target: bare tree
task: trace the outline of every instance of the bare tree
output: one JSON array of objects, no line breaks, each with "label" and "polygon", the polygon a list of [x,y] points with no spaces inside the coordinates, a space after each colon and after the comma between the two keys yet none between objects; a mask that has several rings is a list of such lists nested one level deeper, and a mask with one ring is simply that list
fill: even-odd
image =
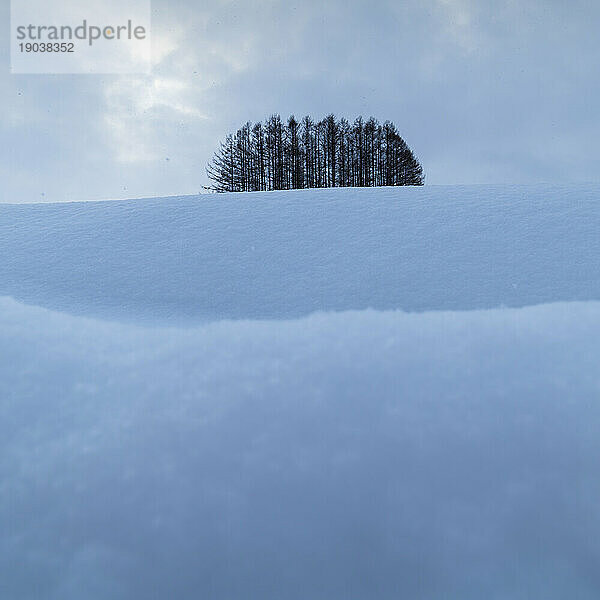
[{"label": "bare tree", "polygon": [[424,176],[422,166],[392,123],[386,120],[382,126],[373,116],[365,122],[359,115],[352,125],[344,118],[338,120],[332,113],[317,122],[307,115],[299,123],[292,114],[284,125],[279,115],[272,115],[264,123],[247,123],[235,133],[226,137],[207,168],[207,173],[212,183],[211,189],[221,192],[271,190],[345,186],[387,186],[424,185]]}]

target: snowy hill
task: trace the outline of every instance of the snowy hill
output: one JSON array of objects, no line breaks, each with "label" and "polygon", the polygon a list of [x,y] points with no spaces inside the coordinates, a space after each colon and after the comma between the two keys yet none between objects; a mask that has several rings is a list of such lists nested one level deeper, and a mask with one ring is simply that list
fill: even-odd
[{"label": "snowy hill", "polygon": [[600,278],[589,275],[599,272],[600,185],[571,187],[493,186],[309,190],[110,202],[0,206],[0,293],[30,303],[73,313],[123,319],[290,318],[321,311],[357,309],[462,310],[600,298]]},{"label": "snowy hill", "polygon": [[600,375],[599,186],[541,187],[452,187],[312,191],[119,202],[0,206],[0,329],[0,597],[21,600],[174,598],[330,600],[397,599],[596,599],[600,593],[600,531],[598,457],[600,449]]}]

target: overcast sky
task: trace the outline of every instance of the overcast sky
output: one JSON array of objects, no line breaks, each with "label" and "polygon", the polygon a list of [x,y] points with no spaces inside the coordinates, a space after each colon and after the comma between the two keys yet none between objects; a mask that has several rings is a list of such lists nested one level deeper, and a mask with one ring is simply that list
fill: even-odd
[{"label": "overcast sky", "polygon": [[273,113],[320,116],[332,112],[352,119],[359,114],[393,120],[424,165],[428,184],[579,181],[600,181],[599,130],[600,4],[595,0],[482,1],[468,0],[344,0],[288,2],[273,0],[210,0],[206,2],[153,0],[153,73],[147,76],[53,75],[10,75],[9,70],[9,2],[3,0],[1,100],[1,202],[119,198],[197,193],[206,182],[205,167],[220,139],[247,120],[260,120]]}]

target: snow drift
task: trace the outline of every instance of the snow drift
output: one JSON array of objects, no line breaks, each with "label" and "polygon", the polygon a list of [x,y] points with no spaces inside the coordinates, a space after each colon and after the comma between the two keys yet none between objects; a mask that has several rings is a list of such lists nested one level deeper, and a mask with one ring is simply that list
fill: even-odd
[{"label": "snow drift", "polygon": [[129,320],[147,319],[292,318],[313,312],[352,309],[461,310],[600,298],[600,243],[600,213],[597,209],[600,185],[566,187],[548,186],[500,186],[334,189],[155,199],[132,201],[0,206],[0,293],[30,303],[73,313]]},{"label": "snow drift", "polygon": [[[2,292],[14,298],[0,298],[0,596],[17,600],[170,598],[343,599],[596,599],[600,591],[600,524],[597,458],[600,448],[600,375],[600,305],[596,291],[597,188],[471,188],[332,191],[251,195],[84,204],[0,207]],[[471,310],[410,313],[385,309],[451,308]],[[532,302],[554,302],[521,308],[475,308]],[[143,321],[160,318],[161,327]]]}]

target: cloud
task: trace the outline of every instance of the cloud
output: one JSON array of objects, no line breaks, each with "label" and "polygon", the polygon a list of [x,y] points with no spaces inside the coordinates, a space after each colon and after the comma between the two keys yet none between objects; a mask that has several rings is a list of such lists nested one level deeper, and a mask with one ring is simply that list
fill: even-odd
[{"label": "cloud", "polygon": [[189,97],[190,85],[184,79],[155,77],[151,76],[115,80],[107,84],[104,89],[105,101],[105,112],[103,118],[103,126],[107,139],[107,144],[112,150],[117,161],[124,163],[151,162],[168,155],[169,129],[176,126],[181,119],[207,119]]},{"label": "cloud", "polygon": [[[359,113],[394,120],[425,165],[429,183],[571,181],[597,180],[599,170],[592,143],[600,129],[595,99],[599,93],[596,75],[600,65],[595,25],[600,23],[600,7],[578,0],[570,10],[563,3],[534,1],[498,3],[457,0],[350,2],[309,0],[299,5],[274,0],[186,2],[175,5],[158,0],[153,3],[153,74],[148,77],[3,77],[0,86],[9,92],[3,96],[2,124],[9,133],[10,147],[5,149],[5,198],[36,199],[42,190],[54,199],[195,192],[206,180],[203,169],[222,137],[248,120],[261,120],[273,112],[322,115],[332,111],[352,118]],[[75,175],[65,182],[56,176],[62,163]]]},{"label": "cloud", "polygon": [[442,29],[450,33],[454,42],[466,52],[469,53],[474,52],[478,46],[478,31],[473,21],[473,14],[472,3],[468,0],[436,0],[441,13]]}]

